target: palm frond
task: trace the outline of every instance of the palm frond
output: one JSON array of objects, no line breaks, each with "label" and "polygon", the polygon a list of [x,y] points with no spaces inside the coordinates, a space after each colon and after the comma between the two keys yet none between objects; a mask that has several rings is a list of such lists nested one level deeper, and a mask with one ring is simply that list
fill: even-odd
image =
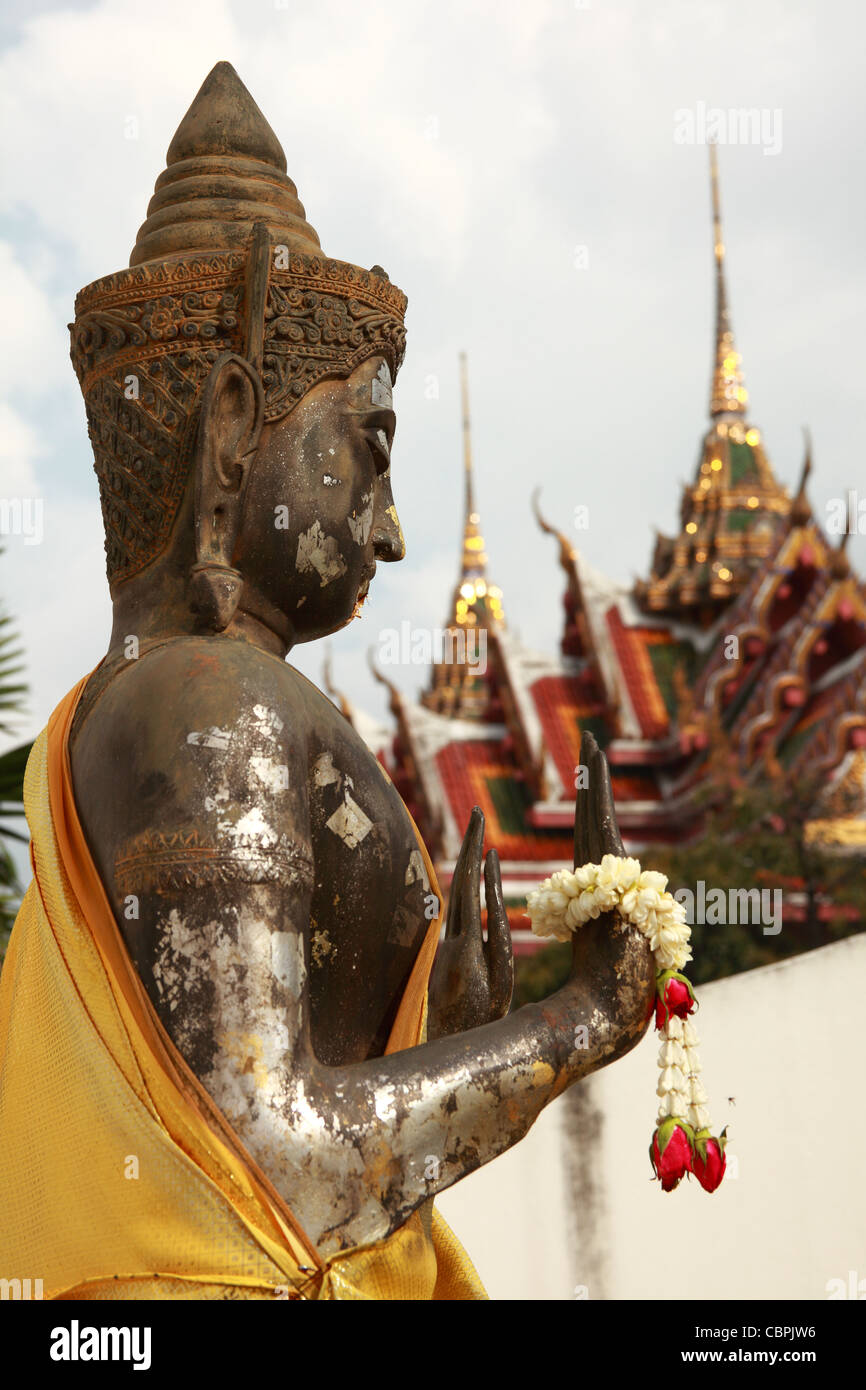
[{"label": "palm frond", "polygon": [[[27,844],[27,834],[5,823],[10,819],[19,821],[23,816],[23,785],[26,763],[32,745],[28,743],[9,749],[0,756],[0,963],[3,957],[9,934],[23,890],[18,878],[15,863],[7,847],[11,840]],[[0,612],[0,735],[14,735],[16,720],[24,713],[24,700],[28,690],[26,682],[20,679],[24,672],[24,654],[11,618]]]},{"label": "palm frond", "polygon": [[[23,780],[27,762],[33,743],[27,743],[0,754],[0,808],[6,803],[20,803],[22,799]],[[6,814],[1,808],[0,810],[0,814]]]},{"label": "palm frond", "polygon": [[0,613],[0,733],[8,735],[14,732],[14,720],[8,720],[4,715],[19,715],[23,712],[24,698],[29,691],[26,681],[16,679],[25,671],[23,658],[24,654],[11,619],[8,615]]}]

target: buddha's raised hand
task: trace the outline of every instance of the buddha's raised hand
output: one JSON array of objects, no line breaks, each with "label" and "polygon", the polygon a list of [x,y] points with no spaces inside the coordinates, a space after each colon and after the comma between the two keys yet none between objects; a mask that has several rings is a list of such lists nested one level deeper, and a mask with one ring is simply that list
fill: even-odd
[{"label": "buddha's raised hand", "polygon": [[454,871],[447,910],[445,936],[439,947],[430,981],[428,1011],[428,1040],[468,1030],[500,1019],[509,1011],[513,988],[513,959],[510,928],[503,900],[498,854],[491,848],[484,861],[485,895],[487,914],[487,941],[483,939],[480,900],[480,876],[485,822],[481,809],[474,807]]},{"label": "buddha's raised hand", "polygon": [[[586,923],[573,933],[571,976],[562,993],[573,992],[587,1013],[588,1048],[599,1049],[605,1063],[629,1050],[644,1032],[653,1006],[655,971],[653,956],[646,938],[632,926],[622,928],[617,914],[612,911]],[[590,731],[583,731],[579,760],[586,773],[586,786],[582,777],[576,796],[574,830],[574,867],[600,862],[606,854],[625,856],[616,816],[607,760]]]}]

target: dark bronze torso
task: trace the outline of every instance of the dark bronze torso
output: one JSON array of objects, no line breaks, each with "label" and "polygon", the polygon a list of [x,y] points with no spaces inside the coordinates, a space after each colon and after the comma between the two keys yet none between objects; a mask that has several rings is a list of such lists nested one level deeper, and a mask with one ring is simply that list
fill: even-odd
[{"label": "dark bronze torso", "polygon": [[[156,823],[195,833],[203,790],[196,777],[197,751],[176,740],[172,770],[164,765],[164,741],[139,737],[152,723],[141,715],[159,703],[168,728],[176,722],[165,684],[165,661],[170,662],[176,690],[200,692],[196,733],[212,728],[228,734],[236,724],[237,688],[232,682],[240,676],[244,700],[256,707],[255,673],[268,672],[263,706],[284,725],[276,739],[292,756],[290,764],[271,757],[265,771],[277,786],[304,765],[306,785],[285,788],[288,821],[273,828],[295,838],[298,818],[308,809],[313,884],[308,961],[312,1041],[316,1056],[327,1065],[338,1065],[382,1054],[420,944],[438,906],[405,805],[368,748],[336,707],[291,666],[242,642],[210,637],[187,637],[151,645],[134,662],[121,658],[99,667],[82,695],[70,740],[74,790],[80,818],[123,935],[152,1000],[167,1025],[171,1024],[153,977],[146,913],[133,920],[124,915],[124,886],[116,867],[126,859],[125,848]],[[232,908],[232,885],[225,884],[225,907]],[[251,742],[241,755],[262,758]],[[164,884],[159,890],[165,906],[171,894]],[[159,674],[153,664],[158,651],[163,653]],[[178,710],[182,734],[189,722]]]}]

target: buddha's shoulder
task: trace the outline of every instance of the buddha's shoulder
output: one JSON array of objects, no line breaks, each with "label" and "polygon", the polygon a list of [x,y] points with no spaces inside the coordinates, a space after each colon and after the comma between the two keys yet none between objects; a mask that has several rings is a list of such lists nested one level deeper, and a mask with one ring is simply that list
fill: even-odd
[{"label": "buddha's shoulder", "polygon": [[323,706],[338,715],[328,700],[288,664],[242,640],[220,637],[192,636],[173,640],[115,663],[79,731],[84,742],[101,736],[140,744],[149,734],[170,740],[177,731],[187,734],[190,729],[223,728],[253,722],[284,728],[296,736],[304,734],[320,720]]}]

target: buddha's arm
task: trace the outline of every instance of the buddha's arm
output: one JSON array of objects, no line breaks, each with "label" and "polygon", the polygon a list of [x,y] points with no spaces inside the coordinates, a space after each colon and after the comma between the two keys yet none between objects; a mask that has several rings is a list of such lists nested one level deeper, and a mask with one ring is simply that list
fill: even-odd
[{"label": "buddha's arm", "polygon": [[603,918],[577,936],[573,978],[543,1004],[529,1006],[497,1022],[389,1056],[338,1068],[320,1064],[311,1047],[307,971],[311,886],[304,827],[282,826],[276,848],[271,820],[256,807],[232,805],[232,826],[249,822],[248,838],[215,869],[203,834],[197,840],[205,855],[198,872],[190,867],[188,846],[180,849],[175,873],[171,849],[163,846],[150,881],[145,861],[138,859],[145,878],[133,955],[171,1037],[322,1253],[376,1240],[401,1225],[421,1202],[487,1162],[522,1138],[546,1103],[566,1086],[629,1050],[645,1031],[655,976],[645,941],[632,930],[617,935]]},{"label": "buddha's arm", "polygon": [[155,981],[155,1002],[173,1040],[322,1253],[379,1239],[403,1223],[420,1203],[498,1155],[524,1136],[545,1104],[568,1085],[627,1051],[644,1032],[654,977],[643,939],[633,931],[614,935],[602,920],[579,933],[574,978],[544,1003],[526,1007],[500,1021],[389,1056],[338,1068],[320,1064],[311,1049],[306,966],[310,893],[301,884],[232,882],[172,890],[154,917],[145,959],[135,964]]},{"label": "buddha's arm", "polygon": [[597,923],[581,937],[577,976],[542,1004],[528,1006],[500,1021],[387,1057],[344,1068],[324,1069],[311,1058],[302,1075],[295,1073],[290,1090],[300,1113],[288,1149],[310,1153],[308,1172],[313,1180],[293,1209],[324,1252],[378,1238],[400,1225],[425,1198],[444,1189],[509,1148],[525,1135],[546,1103],[573,1082],[628,1051],[645,1032],[653,974],[643,939],[631,930],[612,939],[608,923]]},{"label": "buddha's arm", "polygon": [[[270,668],[256,677],[257,699],[239,709],[228,679],[177,681],[169,651],[164,674],[155,655],[149,672],[127,676],[104,695],[101,724],[82,734],[77,776],[87,802],[94,849],[134,963],[174,1043],[322,1252],[373,1241],[401,1225],[418,1205],[510,1147],[526,1133],[545,1104],[571,1083],[630,1049],[647,1028],[654,988],[654,969],[646,941],[635,932],[614,933],[604,918],[576,935],[573,978],[551,998],[498,1021],[390,1056],[333,1068],[319,1062],[311,1045],[308,976],[314,867],[306,799],[307,759],[302,739],[262,688]],[[122,907],[133,894],[139,917],[130,919]],[[582,855],[597,858],[606,846],[601,839]]]}]

